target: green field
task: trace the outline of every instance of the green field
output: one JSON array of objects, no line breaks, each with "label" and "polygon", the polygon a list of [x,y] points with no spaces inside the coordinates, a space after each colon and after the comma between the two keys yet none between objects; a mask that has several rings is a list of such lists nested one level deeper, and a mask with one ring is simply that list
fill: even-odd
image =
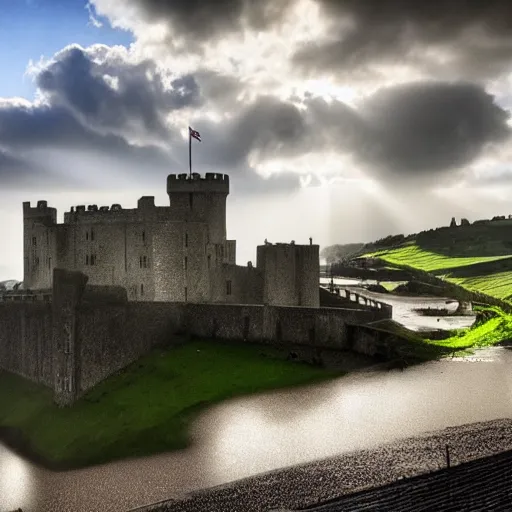
[{"label": "green field", "polygon": [[494,297],[502,299],[509,299],[512,295],[512,271],[501,272],[484,276],[467,277],[459,278],[455,278],[447,276],[447,280],[463,287],[469,290],[481,292]]},{"label": "green field", "polygon": [[438,253],[427,251],[416,245],[410,245],[405,247],[389,250],[378,251],[364,256],[369,257],[377,257],[389,263],[397,265],[407,265],[428,272],[458,267],[462,267],[480,263],[488,262],[511,258],[511,255],[476,257],[451,257]]},{"label": "green field", "polygon": [[439,277],[472,291],[481,292],[500,299],[508,299],[512,297],[512,270],[500,271],[504,263],[510,267],[512,263],[512,255],[457,257],[450,257],[443,254],[425,250],[417,245],[409,245],[404,247],[388,250],[379,251],[365,255],[369,257],[377,257],[390,264],[400,266],[408,266],[420,270],[436,274]]},{"label": "green field", "polygon": [[208,405],[230,397],[271,389],[297,385],[340,376],[340,372],[330,371],[302,363],[293,363],[278,358],[269,347],[265,347],[266,357],[261,352],[263,347],[255,345],[238,345],[215,342],[194,342],[177,348],[156,350],[129,367],[125,371],[102,382],[71,408],[58,408],[52,402],[52,392],[48,389],[6,372],[0,373],[0,427],[10,427],[21,433],[33,453],[51,465],[59,467],[77,467],[130,456],[140,456],[181,448],[188,444],[188,424],[201,409]]},{"label": "green field", "polygon": [[512,339],[512,315],[504,312],[500,309],[496,307],[487,307],[485,308],[475,308],[475,310],[486,311],[493,314],[493,317],[469,329],[464,329],[456,332],[449,338],[442,340],[428,340],[428,342],[439,347],[446,347],[460,350],[463,349],[484,347],[494,345],[508,339]]}]

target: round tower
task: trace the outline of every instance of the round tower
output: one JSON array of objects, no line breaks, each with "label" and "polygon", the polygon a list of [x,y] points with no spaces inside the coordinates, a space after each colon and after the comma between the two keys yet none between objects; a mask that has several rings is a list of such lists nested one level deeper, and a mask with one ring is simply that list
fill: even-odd
[{"label": "round tower", "polygon": [[207,173],[203,179],[197,172],[191,175],[185,174],[170,174],[167,179],[167,192],[169,196],[171,211],[175,211],[179,217],[208,223],[209,242],[213,244],[223,244],[226,239],[226,200],[229,193],[229,176],[216,173]]},{"label": "round tower", "polygon": [[267,244],[257,247],[257,267],[263,274],[263,298],[265,304],[279,306],[292,306],[319,307],[319,245],[300,245],[284,243]]}]

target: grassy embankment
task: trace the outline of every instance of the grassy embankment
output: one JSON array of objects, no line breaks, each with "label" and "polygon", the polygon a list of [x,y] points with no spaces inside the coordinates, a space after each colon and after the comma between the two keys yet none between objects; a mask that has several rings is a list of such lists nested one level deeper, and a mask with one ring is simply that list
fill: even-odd
[{"label": "grassy embankment", "polygon": [[[502,272],[493,272],[493,267],[509,263],[511,255],[451,257],[445,254],[426,250],[414,244],[408,244],[401,247],[389,250],[383,250],[365,255],[379,258],[389,264],[400,266],[404,265],[434,274],[469,290],[481,292],[500,299],[509,299],[512,294],[512,271]],[[471,328],[454,331],[450,337],[443,340],[425,340],[426,343],[439,347],[449,348],[455,350],[462,350],[492,345],[512,338],[512,315],[508,314],[496,307],[476,308],[488,312],[492,317],[487,319]],[[470,276],[473,273],[479,273],[487,270],[490,274]],[[465,274],[465,277],[451,277],[458,274]],[[393,284],[388,283],[387,288],[391,290]]]},{"label": "grassy embankment", "polygon": [[[425,250],[415,244],[394,249],[378,251],[367,255],[377,257],[392,265],[405,265],[443,277],[448,281],[472,291],[481,292],[500,299],[506,299],[512,296],[512,271],[494,272],[492,267],[497,265],[504,260],[511,260],[511,255],[459,257],[451,257],[443,254]],[[479,272],[489,272],[479,276]]]},{"label": "grassy embankment", "polygon": [[141,456],[181,448],[188,444],[188,425],[197,413],[207,405],[235,396],[259,391],[303,384],[334,377],[342,374],[302,363],[293,363],[278,358],[268,346],[264,348],[266,356],[261,354],[262,348],[255,345],[235,345],[223,343],[194,342],[175,348],[156,350],[118,374],[101,383],[71,408],[58,408],[53,404],[51,391],[12,374],[0,373],[0,427],[9,427],[23,436],[22,449],[52,467],[78,467],[124,457]]},{"label": "grassy embankment", "polygon": [[474,308],[478,311],[483,311],[487,313],[490,318],[485,319],[478,324],[468,329],[462,329],[453,331],[452,336],[443,340],[428,340],[427,342],[439,347],[444,347],[456,350],[461,350],[491,346],[506,340],[512,339],[512,315],[504,312],[499,307],[487,307],[485,308]]},{"label": "grassy embankment", "polygon": [[476,310],[484,315],[478,322],[470,328],[454,330],[450,332],[448,337],[441,340],[429,339],[416,332],[412,331],[393,321],[381,321],[374,325],[375,329],[395,334],[403,341],[394,341],[395,347],[407,362],[418,362],[460,354],[476,348],[491,346],[504,341],[512,339],[512,315],[504,312],[498,307],[477,307]]}]

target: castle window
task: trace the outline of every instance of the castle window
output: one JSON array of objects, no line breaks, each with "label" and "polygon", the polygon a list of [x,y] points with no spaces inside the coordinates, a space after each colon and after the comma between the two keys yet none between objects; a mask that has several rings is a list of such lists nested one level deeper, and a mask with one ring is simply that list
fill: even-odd
[{"label": "castle window", "polygon": [[187,270],[188,264],[188,258],[186,257],[184,257],[184,269]]},{"label": "castle window", "polygon": [[148,268],[148,266],[147,257],[145,256],[143,256],[143,266],[144,268]]},{"label": "castle window", "polygon": [[140,268],[142,268],[142,256],[140,256],[139,261]]},{"label": "castle window", "polygon": [[193,209],[193,193],[189,193],[189,203],[190,209]]},{"label": "castle window", "polygon": [[85,262],[86,265],[89,265],[89,257],[90,256],[86,255]]},{"label": "castle window", "polygon": [[185,233],[185,247],[188,247],[188,233]]},{"label": "castle window", "polygon": [[211,255],[208,255],[207,260],[208,265],[208,269],[212,268],[211,267]]},{"label": "castle window", "polygon": [[48,268],[51,269],[51,265],[52,259],[50,256],[48,259]]},{"label": "castle window", "polygon": [[144,287],[142,283],[141,285],[141,296],[145,295],[144,294]]},{"label": "castle window", "polygon": [[72,390],[72,381],[70,377],[64,377],[64,391],[71,392]]},{"label": "castle window", "polygon": [[66,354],[70,354],[71,350],[71,341],[69,338],[65,340],[64,347],[64,353]]},{"label": "castle window", "polygon": [[86,240],[89,240],[89,234],[87,230],[86,233]]},{"label": "castle window", "polygon": [[188,297],[188,293],[187,293],[188,291],[186,286],[184,289],[185,302],[187,302]]},{"label": "castle window", "polygon": [[95,255],[91,255],[90,258],[90,265],[95,265],[96,260],[96,256]]},{"label": "castle window", "polygon": [[227,295],[231,295],[232,293],[232,284],[231,280],[227,280],[226,283],[226,293]]},{"label": "castle window", "polygon": [[32,245],[35,246],[37,245],[37,241],[36,237],[32,237]]},{"label": "castle window", "polygon": [[145,242],[145,231],[143,231],[142,234],[142,241]]},{"label": "castle window", "polygon": [[94,232],[92,228],[91,230],[91,241],[95,240],[94,239]]}]

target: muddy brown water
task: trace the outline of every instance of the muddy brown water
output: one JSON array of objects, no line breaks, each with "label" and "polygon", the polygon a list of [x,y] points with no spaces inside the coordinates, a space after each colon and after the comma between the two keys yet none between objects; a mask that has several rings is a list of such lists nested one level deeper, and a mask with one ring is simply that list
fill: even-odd
[{"label": "muddy brown water", "polygon": [[359,372],[325,383],[235,399],[211,408],[201,415],[193,426],[194,444],[187,450],[133,460],[126,460],[80,470],[54,472],[39,468],[0,444],[0,512],[22,507],[24,512],[48,511],[99,512],[118,511],[171,497],[188,491],[221,484],[271,470],[364,448],[450,426],[511,416],[511,383],[512,351],[506,348],[493,348],[480,352],[468,359],[434,362],[400,371]]}]

